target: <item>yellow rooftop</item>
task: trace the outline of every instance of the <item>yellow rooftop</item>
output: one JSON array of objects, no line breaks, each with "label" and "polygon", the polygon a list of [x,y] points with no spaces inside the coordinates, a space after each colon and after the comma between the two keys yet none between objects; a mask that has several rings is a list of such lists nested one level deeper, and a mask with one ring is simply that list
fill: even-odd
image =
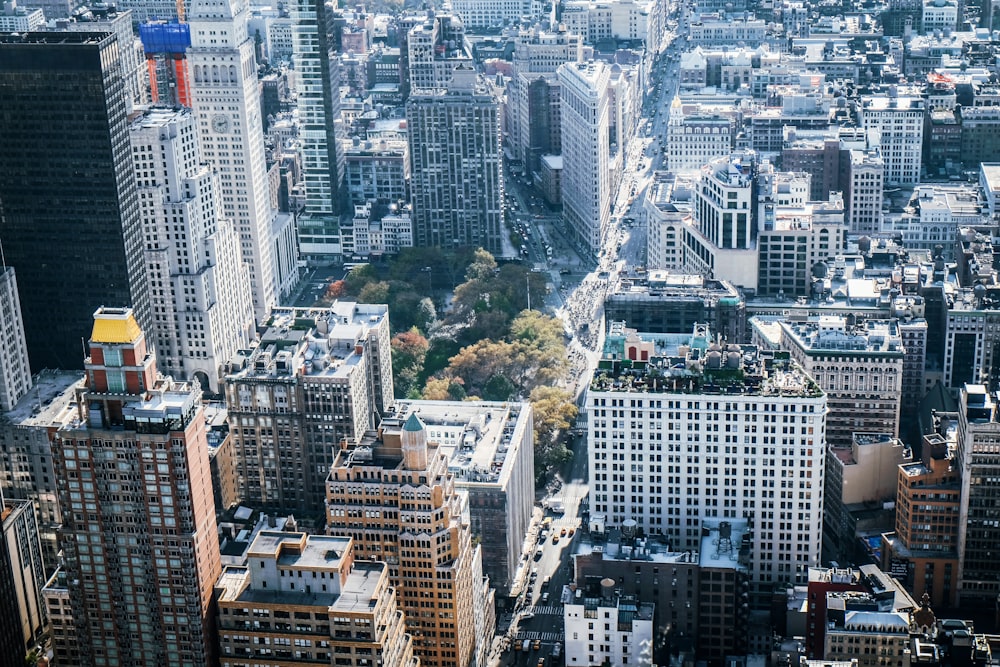
[{"label": "yellow rooftop", "polygon": [[91,342],[102,343],[129,343],[138,339],[142,333],[131,308],[112,308],[102,307],[94,313],[94,324],[91,336]]}]

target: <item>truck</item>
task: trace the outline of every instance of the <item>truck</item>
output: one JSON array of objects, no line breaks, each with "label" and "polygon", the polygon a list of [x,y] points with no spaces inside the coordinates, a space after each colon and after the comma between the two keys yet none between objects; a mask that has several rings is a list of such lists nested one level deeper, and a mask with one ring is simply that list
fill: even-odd
[{"label": "truck", "polygon": [[561,497],[552,497],[554,498],[547,499],[544,504],[546,508],[557,514],[563,514],[565,511],[563,500]]}]

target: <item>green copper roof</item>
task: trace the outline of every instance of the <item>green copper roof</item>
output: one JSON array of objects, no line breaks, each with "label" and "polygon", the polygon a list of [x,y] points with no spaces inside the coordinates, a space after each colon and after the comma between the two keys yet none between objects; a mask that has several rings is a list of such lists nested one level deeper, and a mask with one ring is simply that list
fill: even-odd
[{"label": "green copper roof", "polygon": [[415,413],[411,413],[410,417],[407,420],[403,427],[405,431],[414,432],[420,431],[424,429],[424,424]]}]

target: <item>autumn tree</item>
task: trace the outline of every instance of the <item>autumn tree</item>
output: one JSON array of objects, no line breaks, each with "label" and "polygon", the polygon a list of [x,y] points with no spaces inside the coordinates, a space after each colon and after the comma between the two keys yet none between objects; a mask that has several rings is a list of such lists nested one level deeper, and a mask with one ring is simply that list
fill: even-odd
[{"label": "autumn tree", "polygon": [[565,433],[572,425],[578,414],[578,409],[574,402],[571,392],[554,386],[538,386],[531,393],[529,398],[534,414],[535,454],[536,466],[542,468],[558,464],[568,459],[572,455],[559,437],[560,433]]},{"label": "autumn tree", "polygon": [[410,330],[398,333],[391,340],[392,363],[395,393],[397,397],[408,397],[417,387],[417,381],[423,370],[424,364],[430,345],[428,340],[414,327]]}]

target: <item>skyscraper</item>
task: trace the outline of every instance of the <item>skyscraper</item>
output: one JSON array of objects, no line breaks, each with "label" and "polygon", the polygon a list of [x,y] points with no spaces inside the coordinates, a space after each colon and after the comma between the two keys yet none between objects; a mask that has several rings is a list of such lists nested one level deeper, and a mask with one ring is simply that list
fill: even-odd
[{"label": "skyscraper", "polygon": [[415,89],[406,106],[410,143],[414,246],[480,246],[496,255],[501,251],[503,192],[504,188],[501,164],[499,103],[478,79],[475,69],[463,67],[454,70],[452,81],[447,90]]},{"label": "skyscraper", "polygon": [[239,238],[230,219],[221,218],[218,182],[208,165],[201,161],[194,115],[187,109],[145,108],[130,126],[145,236],[144,259],[150,286],[153,324],[150,333],[162,368],[169,375],[188,381],[197,379],[205,391],[218,392],[223,365],[240,349],[247,348],[254,334],[254,315],[247,268],[240,255]]},{"label": "skyscraper", "polygon": [[573,236],[596,256],[600,251],[610,225],[611,209],[611,179],[609,167],[610,108],[608,90],[610,79],[610,69],[602,60],[563,64],[557,71],[561,87],[561,140],[563,161],[562,196],[565,220]]},{"label": "skyscraper", "polygon": [[46,32],[0,36],[0,155],[0,239],[6,264],[16,269],[31,366],[36,369],[80,367],[81,342],[89,330],[94,310],[105,303],[131,304],[137,321],[144,326],[149,322],[148,287],[142,263],[142,243],[137,190],[127,130],[125,84],[120,72],[119,44],[110,33]]},{"label": "skyscraper", "polygon": [[32,381],[16,279],[14,268],[5,266],[0,272],[0,410],[10,411],[31,388]]},{"label": "skyscraper", "polygon": [[210,612],[214,585],[221,571],[204,419],[197,385],[180,383],[158,373],[154,356],[131,309],[102,307],[94,315],[89,354],[85,361],[88,385],[78,390],[78,418],[53,433],[55,469],[63,515],[61,540],[82,666],[151,667],[212,664],[215,651],[214,618]]},{"label": "skyscraper", "polygon": [[197,118],[201,144],[205,157],[219,175],[224,216],[235,222],[240,239],[244,262],[249,265],[255,312],[258,319],[263,319],[276,299],[276,282],[274,266],[274,234],[272,225],[275,215],[270,204],[254,46],[247,29],[247,6],[245,0],[193,0],[188,17],[191,30],[191,45],[188,56],[192,73],[192,103]]},{"label": "skyscraper", "polygon": [[340,113],[339,69],[334,43],[330,31],[333,27],[328,7],[323,0],[295,0],[291,6],[293,49],[296,66],[297,103],[299,114],[303,177],[305,188],[305,210],[298,223],[301,254],[316,258],[339,255],[342,251],[339,217],[343,204],[340,194],[344,170],[344,157],[340,139],[342,132]]},{"label": "skyscraper", "polygon": [[401,426],[396,419],[392,431],[383,430],[356,446],[339,450],[327,482],[327,528],[329,535],[353,536],[356,557],[388,562],[391,582],[397,589],[408,632],[414,637],[414,652],[427,667],[466,667],[484,664],[494,627],[492,594],[482,573],[482,546],[473,544],[470,526],[462,518],[464,501],[449,470],[449,459],[439,444],[428,440],[428,428],[414,411]]}]

